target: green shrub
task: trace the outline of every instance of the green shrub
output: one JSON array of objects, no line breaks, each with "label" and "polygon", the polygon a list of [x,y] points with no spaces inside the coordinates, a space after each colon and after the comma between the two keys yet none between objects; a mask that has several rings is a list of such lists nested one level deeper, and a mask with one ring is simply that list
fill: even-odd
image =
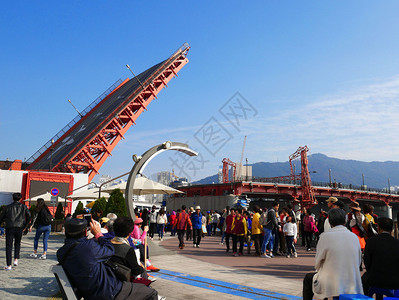
[{"label": "green shrub", "polygon": [[63,220],[65,216],[64,213],[62,203],[60,202],[57,207],[55,215],[55,219],[58,220]]},{"label": "green shrub", "polygon": [[116,189],[111,192],[111,193],[106,206],[105,213],[103,214],[111,213],[115,213],[118,217],[121,216],[127,216],[127,212],[126,208],[125,201],[123,194],[120,189]]},{"label": "green shrub", "polygon": [[91,214],[95,217],[97,212],[101,212],[101,217],[105,216],[106,215],[105,211],[106,212],[107,201],[105,197],[101,197],[101,198],[96,200],[91,210]]},{"label": "green shrub", "polygon": [[83,204],[81,201],[79,201],[74,213],[73,212],[73,217],[74,219],[77,215],[81,214],[84,214],[85,212]]}]

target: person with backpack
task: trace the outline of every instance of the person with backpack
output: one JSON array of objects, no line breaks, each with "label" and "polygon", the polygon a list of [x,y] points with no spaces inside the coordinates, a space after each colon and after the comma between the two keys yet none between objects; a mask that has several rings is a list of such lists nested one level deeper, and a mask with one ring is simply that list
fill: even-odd
[{"label": "person with backpack", "polygon": [[376,221],[373,216],[373,212],[374,208],[373,206],[369,204],[365,204],[363,207],[364,217],[365,217],[364,221],[362,225],[364,229],[365,229],[367,234],[365,238],[365,239],[378,235],[378,230],[377,226]]},{"label": "person with backpack", "polygon": [[36,232],[34,240],[34,252],[30,254],[30,257],[37,258],[38,256],[37,254],[38,244],[40,237],[43,233],[43,254],[38,258],[45,261],[48,245],[48,240],[51,230],[51,226],[52,216],[43,198],[38,198],[37,201],[33,219],[30,229],[32,232],[32,227],[36,227]]},{"label": "person with backpack", "polygon": [[8,271],[12,270],[11,259],[12,261],[12,251],[13,241],[15,238],[14,261],[14,266],[18,266],[18,260],[20,256],[20,247],[22,235],[24,229],[29,223],[31,215],[29,209],[22,203],[19,201],[23,198],[21,193],[15,193],[12,195],[13,199],[13,203],[9,204],[1,211],[0,216],[0,225],[4,220],[6,224],[6,260],[7,264],[4,269]]},{"label": "person with backpack", "polygon": [[367,234],[365,229],[364,229],[362,225],[365,219],[364,215],[361,213],[361,209],[358,202],[354,201],[349,206],[351,210],[352,211],[348,213],[347,218],[347,228],[354,233],[358,237],[361,249],[364,250],[366,244],[365,242],[365,238],[364,238]]}]

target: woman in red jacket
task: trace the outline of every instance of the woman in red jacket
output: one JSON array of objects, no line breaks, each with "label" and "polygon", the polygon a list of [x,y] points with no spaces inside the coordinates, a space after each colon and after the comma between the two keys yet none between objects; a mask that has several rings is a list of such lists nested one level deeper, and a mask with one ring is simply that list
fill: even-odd
[{"label": "woman in red jacket", "polygon": [[177,222],[176,213],[175,211],[172,211],[171,215],[169,216],[169,220],[171,231],[171,236],[175,236],[176,232],[176,226]]}]

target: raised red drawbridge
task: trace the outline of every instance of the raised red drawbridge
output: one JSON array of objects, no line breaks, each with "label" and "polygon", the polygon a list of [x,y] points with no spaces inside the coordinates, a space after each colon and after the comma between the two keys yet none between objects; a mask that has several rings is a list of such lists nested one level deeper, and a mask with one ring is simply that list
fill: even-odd
[{"label": "raised red drawbridge", "polygon": [[188,62],[186,55],[190,48],[186,43],[165,60],[143,72],[134,78],[116,82],[101,96],[97,99],[55,136],[51,139],[27,161],[29,163],[28,170],[44,171],[68,173],[84,173],[89,174],[89,182],[91,181],[117,144],[121,140],[128,129],[132,126],[143,111],[147,109],[148,105],[167,84]]}]

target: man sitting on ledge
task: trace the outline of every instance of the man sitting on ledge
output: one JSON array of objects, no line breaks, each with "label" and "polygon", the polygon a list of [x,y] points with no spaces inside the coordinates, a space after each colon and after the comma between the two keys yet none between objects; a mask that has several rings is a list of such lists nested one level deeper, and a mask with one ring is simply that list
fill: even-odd
[{"label": "man sitting on ledge", "polygon": [[136,299],[144,299],[144,295],[152,295],[153,297],[145,299],[159,299],[156,291],[141,284],[137,284],[125,281],[124,283],[117,279],[111,268],[104,264],[114,253],[114,248],[110,241],[104,238],[101,232],[101,228],[99,224],[92,221],[90,224],[90,230],[96,239],[87,239],[87,221],[84,219],[75,219],[65,221],[65,244],[57,252],[57,258],[59,262],[63,267],[73,286],[77,288],[78,292],[78,296],[84,297],[84,299],[109,300]]},{"label": "man sitting on ledge", "polygon": [[328,220],[332,228],[328,231],[321,234],[320,239],[317,245],[315,264],[316,273],[310,273],[306,274],[303,282],[303,300],[312,300],[313,296],[317,299],[321,299],[333,297],[337,297],[342,294],[363,294],[363,290],[360,273],[361,255],[361,251],[359,241],[356,235],[348,230],[345,226],[345,211],[339,208],[334,208],[329,211]]},{"label": "man sitting on ledge", "polygon": [[365,294],[369,294],[369,287],[388,289],[394,290],[399,288],[399,241],[390,235],[393,229],[393,220],[385,217],[380,217],[378,220],[378,235],[366,240],[366,244],[364,254],[364,263],[367,271],[362,276],[363,285]]}]

